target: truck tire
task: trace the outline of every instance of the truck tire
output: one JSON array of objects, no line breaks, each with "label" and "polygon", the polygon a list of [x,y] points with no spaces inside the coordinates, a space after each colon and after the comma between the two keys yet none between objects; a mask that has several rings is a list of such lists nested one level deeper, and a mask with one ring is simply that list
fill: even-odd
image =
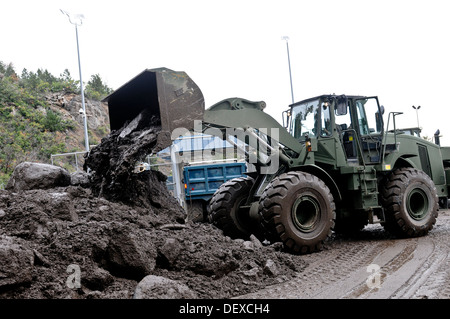
[{"label": "truck tire", "polygon": [[208,218],[210,222],[222,230],[226,236],[228,236],[234,239],[239,238],[247,239],[252,233],[252,223],[247,214],[239,214],[240,212],[239,207],[245,202],[254,183],[253,179],[249,177],[239,177],[230,180],[221,185],[216,191],[210,201],[208,212]]},{"label": "truck tire", "polygon": [[325,242],[331,237],[334,226],[336,215],[334,199],[329,189],[323,181],[316,176],[303,172],[289,172],[280,175],[272,180],[265,189],[260,199],[259,206],[259,211],[261,218],[263,227],[267,230],[267,239],[271,241],[280,240],[284,243],[285,248],[290,252],[298,254],[303,254],[310,253],[322,250]]},{"label": "truck tire", "polygon": [[186,201],[187,211],[187,219],[188,221],[197,222],[203,222],[207,221],[206,210],[206,205],[204,200],[188,200],[190,201]]},{"label": "truck tire", "polygon": [[384,228],[391,233],[399,237],[416,237],[425,235],[434,227],[438,213],[438,199],[436,187],[430,177],[423,171],[411,168],[400,168],[395,170],[387,176],[381,186],[380,192],[382,204],[385,210],[385,219]]}]

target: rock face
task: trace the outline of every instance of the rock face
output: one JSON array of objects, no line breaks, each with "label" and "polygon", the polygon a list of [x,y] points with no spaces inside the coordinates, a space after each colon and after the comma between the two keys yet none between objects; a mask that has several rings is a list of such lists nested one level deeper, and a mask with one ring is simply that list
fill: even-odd
[{"label": "rock face", "polygon": [[21,191],[35,189],[48,189],[61,186],[68,186],[71,182],[71,177],[67,170],[60,167],[47,164],[27,162],[23,162],[17,165],[6,187],[6,189],[14,191]]},{"label": "rock face", "polygon": [[[65,118],[78,122],[80,126],[83,126],[84,120],[79,111],[82,107],[81,94],[65,93],[59,92],[55,93],[51,92],[45,96],[46,100],[59,111],[63,114]],[[85,99],[85,105],[87,116],[87,120],[89,129],[94,130],[98,129],[100,127],[109,127],[109,117],[107,104],[99,101],[94,101],[89,99]]]}]

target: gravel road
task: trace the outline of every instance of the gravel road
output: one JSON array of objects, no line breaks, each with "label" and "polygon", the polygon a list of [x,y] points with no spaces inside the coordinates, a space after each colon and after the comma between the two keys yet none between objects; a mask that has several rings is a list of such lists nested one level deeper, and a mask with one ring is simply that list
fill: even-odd
[{"label": "gravel road", "polygon": [[297,277],[287,282],[270,286],[256,292],[237,297],[238,298],[258,299],[275,298],[289,299],[296,298],[323,299],[329,298],[336,299],[390,299],[420,299],[424,298],[437,299],[450,299],[450,210],[441,210],[435,226],[427,236],[408,239],[397,239],[392,237],[379,225],[369,225],[358,235],[351,238],[335,238],[326,250],[319,253],[303,256],[308,265]]}]

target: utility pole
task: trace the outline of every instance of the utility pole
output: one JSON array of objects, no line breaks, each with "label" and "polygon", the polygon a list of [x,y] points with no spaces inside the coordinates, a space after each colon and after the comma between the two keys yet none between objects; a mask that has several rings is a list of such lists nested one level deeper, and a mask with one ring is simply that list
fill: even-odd
[{"label": "utility pole", "polygon": [[85,142],[85,146],[86,152],[90,152],[88,135],[87,120],[87,116],[85,107],[84,90],[83,86],[81,66],[80,59],[79,45],[78,36],[78,26],[82,26],[82,19],[84,19],[84,15],[78,14],[72,15],[65,11],[61,9],[59,10],[68,17],[71,24],[75,25],[76,37],[77,48],[78,62],[79,69],[80,85],[82,104],[82,108],[80,111],[84,119],[84,128]]},{"label": "utility pole", "polygon": [[289,71],[290,81],[291,91],[292,105],[294,102],[294,98],[293,89],[292,78],[291,69],[290,60],[289,47],[288,43],[289,37],[287,36],[283,36],[282,39],[286,41],[287,52],[288,62]]}]

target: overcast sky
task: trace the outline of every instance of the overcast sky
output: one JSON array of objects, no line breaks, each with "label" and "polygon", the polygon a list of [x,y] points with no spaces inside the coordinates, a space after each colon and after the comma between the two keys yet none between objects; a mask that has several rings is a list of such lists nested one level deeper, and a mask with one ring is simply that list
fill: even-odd
[{"label": "overcast sky", "polygon": [[19,75],[24,67],[35,72],[38,68],[47,69],[58,77],[67,67],[74,79],[79,80],[75,28],[59,10],[84,14],[83,24],[79,29],[79,38],[83,81],[87,82],[91,75],[98,73],[110,88],[116,89],[146,68],[166,67],[173,70],[187,72],[202,90],[207,107],[225,98],[236,96],[267,103],[266,111],[281,122],[281,112],[289,107],[291,96],[286,43],[281,37],[288,36],[295,101],[323,94],[333,93],[338,94],[377,96],[386,109],[385,122],[388,112],[397,111],[405,112],[398,119],[397,126],[406,127],[417,126],[416,111],[411,107],[420,105],[419,124],[423,129],[423,135],[432,136],[438,128],[442,133],[441,143],[450,146],[450,101],[446,99],[450,86],[450,28],[449,24],[450,0],[407,1],[399,0],[356,1],[346,0],[255,0],[149,0],[145,1],[55,0],[8,0],[2,2],[0,20],[0,62],[13,63]]}]

